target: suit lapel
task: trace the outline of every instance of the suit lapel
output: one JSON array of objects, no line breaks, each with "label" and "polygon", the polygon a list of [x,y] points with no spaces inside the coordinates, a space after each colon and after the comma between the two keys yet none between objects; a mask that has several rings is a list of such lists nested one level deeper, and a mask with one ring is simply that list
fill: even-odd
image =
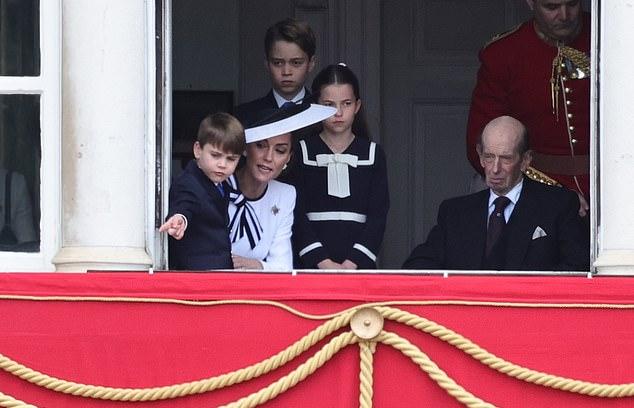
[{"label": "suit lapel", "polygon": [[[213,203],[219,206],[225,201],[225,199],[220,192],[217,187],[204,173],[196,164],[195,160],[191,160],[190,164],[188,169],[198,181],[203,188],[205,192],[209,197]],[[229,188],[226,185],[225,188]]]},{"label": "suit lapel", "polygon": [[314,102],[313,97],[309,89],[305,87],[304,88],[305,90],[305,94],[302,100],[302,103],[306,102],[313,103],[317,103],[317,101],[315,101]]},{"label": "suit lapel", "polygon": [[264,99],[265,99],[267,107],[273,109],[278,109],[277,101],[276,100],[273,93],[273,90],[271,89]]},{"label": "suit lapel", "polygon": [[468,210],[464,215],[468,221],[467,224],[471,226],[466,231],[465,239],[468,244],[464,246],[465,254],[464,252],[465,259],[473,260],[472,269],[480,269],[483,263],[484,251],[486,240],[488,209],[489,189],[486,189],[475,195],[476,205],[467,206]]}]

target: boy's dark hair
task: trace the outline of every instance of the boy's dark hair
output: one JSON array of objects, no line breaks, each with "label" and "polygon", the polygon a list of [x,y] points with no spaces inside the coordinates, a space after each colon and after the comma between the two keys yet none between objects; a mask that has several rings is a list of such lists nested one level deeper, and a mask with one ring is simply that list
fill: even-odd
[{"label": "boy's dark hair", "polygon": [[316,47],[316,39],[314,34],[308,23],[291,18],[287,18],[274,24],[267,29],[264,40],[265,54],[268,59],[274,43],[281,40],[294,43],[311,58],[315,55]]},{"label": "boy's dark hair", "polygon": [[234,117],[228,113],[220,112],[219,113],[209,114],[201,121],[196,139],[202,148],[206,144],[210,144],[218,147],[224,151],[236,154],[242,154],[246,148],[245,136],[244,129],[240,122]]},{"label": "boy's dark hair", "polygon": [[[357,100],[360,99],[360,89],[358,79],[351,69],[343,63],[330,65],[321,70],[315,77],[312,83],[311,89],[313,98],[318,101],[323,87],[329,85],[350,85]],[[369,133],[362,106],[355,116],[352,126],[352,132],[357,136],[369,139]]]}]

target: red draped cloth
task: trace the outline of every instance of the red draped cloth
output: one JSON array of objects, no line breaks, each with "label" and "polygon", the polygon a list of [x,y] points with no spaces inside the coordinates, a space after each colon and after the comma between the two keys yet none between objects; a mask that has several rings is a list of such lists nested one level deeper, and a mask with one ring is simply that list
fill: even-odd
[{"label": "red draped cloth", "polygon": [[[541,372],[594,383],[617,384],[634,382],[634,282],[633,278],[436,276],[380,275],[302,275],[219,273],[155,273],[22,274],[0,273],[0,354],[38,372],[71,382],[114,387],[139,388],[162,386],[210,378],[260,362],[289,346],[328,320],[327,316],[368,302],[390,302],[391,306],[441,324],[509,362]],[[513,378],[488,367],[443,340],[400,323],[385,320],[384,331],[395,333],[418,347],[452,379],[474,395],[499,407],[633,407],[634,398],[598,398],[544,387]],[[257,391],[285,376],[319,350],[329,339],[350,328],[343,327],[289,363],[261,377],[212,392],[156,402],[119,402],[82,398],[45,389],[0,369],[0,392],[39,407],[209,407],[230,403]],[[378,343],[373,359],[374,407],[463,407],[408,357],[388,345]],[[359,407],[359,348],[356,344],[345,347],[308,378],[263,405],[267,407]],[[237,303],[179,304],[173,300],[217,301],[231,300]],[[297,312],[324,317],[312,319]],[[271,304],[245,301],[275,301]]]}]

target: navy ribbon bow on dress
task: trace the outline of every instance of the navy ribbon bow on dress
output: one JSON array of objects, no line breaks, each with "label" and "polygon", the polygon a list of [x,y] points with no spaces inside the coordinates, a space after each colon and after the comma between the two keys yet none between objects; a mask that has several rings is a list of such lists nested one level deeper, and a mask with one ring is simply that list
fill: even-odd
[{"label": "navy ribbon bow on dress", "polygon": [[251,249],[254,249],[257,244],[260,240],[263,229],[255,211],[246,198],[233,182],[233,176],[229,184],[229,200],[236,206],[236,210],[229,224],[229,230],[232,231],[237,224],[237,228],[231,234],[231,242],[233,243],[247,235]]}]

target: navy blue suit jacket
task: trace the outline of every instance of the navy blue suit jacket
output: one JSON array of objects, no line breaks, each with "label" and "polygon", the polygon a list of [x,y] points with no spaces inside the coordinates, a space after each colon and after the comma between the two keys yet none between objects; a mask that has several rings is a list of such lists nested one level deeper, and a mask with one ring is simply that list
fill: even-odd
[{"label": "navy blue suit jacket", "polygon": [[[265,96],[236,106],[234,110],[234,115],[242,124],[246,128],[259,119],[263,119],[260,116],[261,112],[269,112],[275,109],[279,109],[272,90],[270,90]],[[315,125],[310,126],[294,132],[296,138],[301,139],[305,138],[309,134],[315,133]],[[310,91],[305,88],[305,92],[304,101],[312,100]],[[318,124],[317,129],[322,127]],[[311,101],[311,103],[316,103],[316,101]]]},{"label": "navy blue suit jacket", "polygon": [[169,268],[175,270],[196,270],[233,269],[231,258],[231,246],[228,227],[228,199],[222,195],[216,186],[199,168],[193,159],[188,164],[181,175],[175,179],[171,186],[169,194],[169,211],[168,218],[175,214],[181,214],[188,218],[188,226],[181,241],[169,237]]},{"label": "navy blue suit jacket", "polygon": [[258,118],[258,112],[275,109],[279,109],[272,90],[271,90],[263,97],[238,105],[234,110],[234,115],[242,124],[246,128]]},{"label": "navy blue suit jacket", "polygon": [[[500,267],[491,269],[516,270],[565,270],[570,271],[589,270],[589,232],[578,214],[579,202],[577,195],[573,192],[564,188],[549,186],[524,178],[524,184],[519,198],[509,220],[504,229],[501,241],[504,245],[501,255]],[[477,193],[450,199],[441,203],[436,226],[430,232],[426,242],[416,247],[405,262],[402,268],[409,269],[442,269],[471,270],[488,269],[484,254],[485,250],[488,212],[489,189]],[[545,232],[545,236],[535,237],[538,227]]]}]

